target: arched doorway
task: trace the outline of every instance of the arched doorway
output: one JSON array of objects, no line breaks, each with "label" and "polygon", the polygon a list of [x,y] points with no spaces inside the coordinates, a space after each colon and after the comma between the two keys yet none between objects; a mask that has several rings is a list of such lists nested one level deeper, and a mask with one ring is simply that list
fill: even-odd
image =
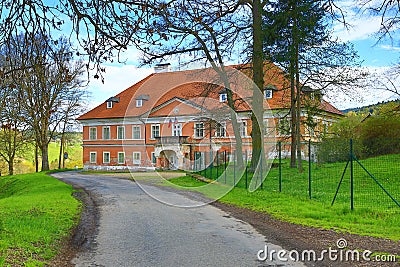
[{"label": "arched doorway", "polygon": [[178,158],[176,152],[172,150],[164,150],[160,152],[160,164],[163,169],[167,169],[174,170],[178,169]]}]

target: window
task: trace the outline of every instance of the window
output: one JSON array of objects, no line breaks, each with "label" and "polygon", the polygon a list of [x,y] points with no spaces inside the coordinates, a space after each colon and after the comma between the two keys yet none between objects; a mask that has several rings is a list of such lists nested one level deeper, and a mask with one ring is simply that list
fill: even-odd
[{"label": "window", "polygon": [[95,152],[90,152],[90,163],[97,163],[97,153]]},{"label": "window", "polygon": [[182,136],[182,124],[178,123],[174,123],[172,129],[172,136]]},{"label": "window", "polygon": [[133,126],[132,129],[132,139],[140,139],[141,137],[141,127],[139,126]]},{"label": "window", "polygon": [[265,99],[272,99],[273,95],[273,91],[270,89],[264,89],[264,95]]},{"label": "window", "polygon": [[105,102],[107,103],[107,109],[111,109],[113,107],[113,103],[114,102],[110,101]]},{"label": "window", "polygon": [[200,138],[204,137],[204,123],[195,123],[194,128],[194,134],[196,138]]},{"label": "window", "polygon": [[139,152],[133,152],[133,158],[132,163],[135,164],[141,164],[141,153]]},{"label": "window", "polygon": [[268,136],[269,134],[270,129],[269,128],[269,121],[268,119],[264,119],[263,121],[264,129],[264,136]]},{"label": "window", "polygon": [[117,126],[117,139],[125,139],[125,127],[123,126]]},{"label": "window", "polygon": [[103,163],[110,163],[110,152],[103,152]]},{"label": "window", "polygon": [[95,127],[90,127],[89,130],[89,140],[96,140],[97,138],[97,128]]},{"label": "window", "polygon": [[225,93],[221,93],[219,96],[219,100],[220,102],[224,102],[227,101],[227,94]]},{"label": "window", "polygon": [[226,133],[226,123],[224,122],[220,122],[222,123],[218,123],[216,128],[216,132],[215,133],[216,137],[225,137]]},{"label": "window", "polygon": [[123,152],[118,152],[118,164],[124,164],[125,162],[125,153]]},{"label": "window", "polygon": [[157,162],[157,157],[155,156],[155,152],[151,152],[151,156],[152,164],[156,164]]},{"label": "window", "polygon": [[136,107],[142,107],[143,105],[143,99],[136,99]]},{"label": "window", "polygon": [[239,122],[240,134],[242,137],[247,136],[247,122],[245,121],[241,121],[243,122]]},{"label": "window", "polygon": [[103,128],[103,139],[106,140],[110,139],[110,127],[108,126],[104,127]]},{"label": "window", "polygon": [[160,136],[160,125],[158,124],[156,125],[151,125],[151,138],[153,139]]}]

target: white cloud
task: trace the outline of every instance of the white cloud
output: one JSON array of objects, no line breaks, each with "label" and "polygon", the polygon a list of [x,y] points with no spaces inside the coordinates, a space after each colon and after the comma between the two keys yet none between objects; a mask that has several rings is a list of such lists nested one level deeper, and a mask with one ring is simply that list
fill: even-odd
[{"label": "white cloud", "polygon": [[379,45],[379,48],[390,51],[396,51],[396,52],[400,51],[400,47],[398,47],[390,45]]},{"label": "white cloud", "polygon": [[139,68],[133,65],[111,65],[105,66],[105,73],[103,73],[104,81],[104,85],[100,79],[94,79],[91,74],[88,90],[91,95],[89,104],[91,109],[92,108],[100,104],[110,97],[111,97],[119,93],[149,75],[153,72],[153,68]]},{"label": "white cloud", "polygon": [[[399,99],[399,95],[384,89],[383,90],[384,86],[379,86],[376,84],[377,80],[381,82],[388,81],[383,77],[387,77],[388,71],[391,69],[388,67],[366,67],[371,75],[365,83],[365,86],[361,88],[355,88],[347,95],[342,92],[339,92],[335,90],[328,92],[325,96],[329,102],[339,109],[343,110],[343,109],[360,107],[378,103],[381,102],[394,100]],[[391,88],[389,83],[387,83],[388,87]],[[400,93],[400,87],[399,90]]]},{"label": "white cloud", "polygon": [[347,29],[344,25],[340,23],[336,23],[334,27],[334,36],[338,37],[341,41],[349,41],[364,40],[370,38],[379,30],[380,26],[380,17],[375,17],[358,14],[354,14],[346,18],[350,25]]},{"label": "white cloud", "polygon": [[344,0],[336,2],[343,13],[345,21],[350,27],[346,27],[340,22],[335,22],[333,26],[334,36],[339,37],[340,40],[345,41],[351,41],[364,40],[370,38],[379,31],[380,27],[381,20],[381,16],[376,14],[371,13],[368,8],[375,6],[379,4],[379,0],[357,1],[351,1]]}]

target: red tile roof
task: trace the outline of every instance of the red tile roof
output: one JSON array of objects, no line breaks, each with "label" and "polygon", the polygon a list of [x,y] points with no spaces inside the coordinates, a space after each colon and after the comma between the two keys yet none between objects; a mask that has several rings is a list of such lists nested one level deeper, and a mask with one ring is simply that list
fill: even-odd
[{"label": "red tile roof", "polygon": [[[115,102],[112,108],[108,109],[105,102],[79,117],[77,120],[117,118],[145,116],[150,115],[149,111],[175,97],[186,99],[198,105],[211,109],[216,109],[220,108],[224,105],[219,102],[219,93],[224,87],[219,75],[211,68],[205,69],[170,72],[154,73],[123,91],[115,96],[120,99],[119,103]],[[252,97],[252,89],[253,84],[251,80],[251,66],[248,64],[229,67],[228,71],[231,89],[235,92],[234,99],[243,99],[246,101],[235,101],[235,107],[237,111],[249,111]],[[290,90],[284,90],[289,87],[289,83],[282,70],[272,63],[265,64],[265,85],[272,85],[277,88],[273,93],[273,98],[267,100],[270,109],[275,109],[290,108]],[[321,106],[322,110],[335,114],[342,115],[342,113],[326,101],[322,101]],[[141,97],[147,94],[148,100],[144,99],[142,107],[136,107],[136,99]]]}]

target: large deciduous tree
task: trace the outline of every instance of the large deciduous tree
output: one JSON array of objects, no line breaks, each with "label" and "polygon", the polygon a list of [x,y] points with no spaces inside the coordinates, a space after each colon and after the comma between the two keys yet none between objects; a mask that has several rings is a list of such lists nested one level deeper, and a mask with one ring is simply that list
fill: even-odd
[{"label": "large deciduous tree", "polygon": [[48,144],[53,139],[55,132],[58,128],[59,124],[65,121],[65,117],[70,115],[78,107],[84,93],[82,89],[83,82],[80,78],[84,65],[79,61],[73,62],[72,52],[69,45],[63,38],[53,41],[50,40],[47,35],[33,34],[27,35],[19,35],[13,38],[14,41],[8,44],[7,48],[10,54],[15,56],[8,56],[8,66],[9,72],[4,74],[4,78],[11,82],[14,87],[18,88],[18,99],[21,111],[34,136],[35,143],[41,152],[42,165],[41,170],[49,170],[48,151]]}]

